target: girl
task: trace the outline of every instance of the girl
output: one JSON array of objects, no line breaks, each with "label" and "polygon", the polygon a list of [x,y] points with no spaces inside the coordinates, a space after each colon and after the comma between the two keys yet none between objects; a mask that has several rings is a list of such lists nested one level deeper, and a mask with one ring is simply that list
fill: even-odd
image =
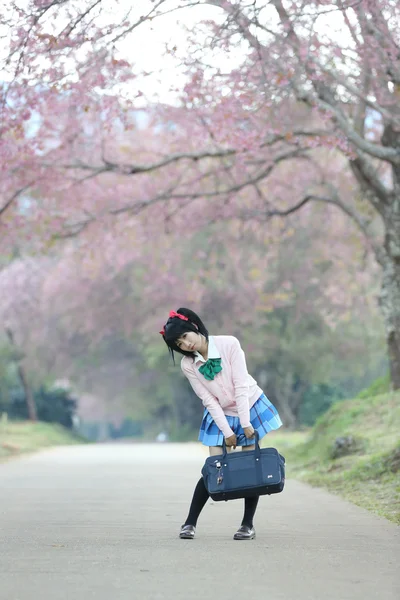
[{"label": "girl", "polygon": [[[204,411],[198,439],[209,448],[211,456],[221,454],[224,437],[227,447],[234,448],[238,445],[243,446],[242,450],[251,450],[255,448],[253,441],[256,429],[260,439],[271,430],[278,429],[282,424],[279,414],[252,377],[248,373],[244,353],[237,338],[230,336],[210,336],[199,316],[187,308],[180,308],[177,312],[171,311],[168,319],[161,333],[167,345],[174,362],[174,352],[182,353],[181,368],[197,396],[202,400]],[[193,540],[198,518],[209,496],[202,477],[195,488],[188,516],[180,531],[179,538]],[[238,530],[234,535],[234,540],[248,540],[256,538],[253,520],[259,497],[245,498],[243,520]]]}]

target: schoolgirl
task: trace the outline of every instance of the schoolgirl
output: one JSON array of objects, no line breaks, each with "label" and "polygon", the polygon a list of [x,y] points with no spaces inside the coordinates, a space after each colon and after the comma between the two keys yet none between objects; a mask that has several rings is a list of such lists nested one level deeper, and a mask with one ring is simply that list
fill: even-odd
[{"label": "schoolgirl", "polygon": [[[180,307],[177,312],[171,311],[161,333],[174,361],[174,352],[182,354],[181,369],[204,406],[204,410],[198,439],[209,448],[211,456],[221,454],[224,439],[228,447],[242,446],[243,451],[254,449],[254,434],[257,430],[260,440],[269,432],[282,426],[282,422],[276,409],[247,370],[245,355],[237,338],[229,335],[210,336],[200,317],[189,309]],[[188,516],[179,533],[180,539],[194,539],[198,518],[209,496],[202,477],[195,488]],[[248,540],[256,538],[253,521],[259,497],[245,498],[243,519],[241,525],[234,535],[234,540]]]}]

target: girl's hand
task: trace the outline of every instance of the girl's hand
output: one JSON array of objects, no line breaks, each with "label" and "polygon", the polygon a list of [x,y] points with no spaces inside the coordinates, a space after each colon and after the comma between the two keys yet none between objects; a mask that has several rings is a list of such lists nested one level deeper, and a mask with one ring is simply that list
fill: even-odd
[{"label": "girl's hand", "polygon": [[236,448],[237,440],[237,438],[235,434],[225,438],[225,442],[227,446],[231,447]]},{"label": "girl's hand", "polygon": [[252,425],[251,425],[248,427],[243,428],[244,433],[246,438],[249,439],[251,439],[255,437],[255,433],[254,429]]}]

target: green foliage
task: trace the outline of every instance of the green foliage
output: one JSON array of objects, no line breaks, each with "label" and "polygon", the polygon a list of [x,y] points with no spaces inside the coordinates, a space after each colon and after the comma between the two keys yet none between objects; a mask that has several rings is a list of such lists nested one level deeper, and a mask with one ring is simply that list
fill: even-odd
[{"label": "green foliage", "polygon": [[302,399],[299,410],[299,423],[302,425],[310,426],[314,424],[318,417],[325,413],[333,403],[344,398],[344,392],[339,388],[331,387],[325,384],[311,385],[305,392]]},{"label": "green foliage", "polygon": [[0,339],[0,399],[3,398],[5,402],[9,397],[9,390],[18,384],[18,378],[16,370],[16,361],[19,357],[13,347],[4,340],[4,341]]},{"label": "green foliage", "polygon": [[[287,426],[312,425],[334,402],[353,395],[370,380],[369,371],[370,364],[376,361],[372,358],[367,361],[368,352],[364,347],[364,356],[353,350],[353,344],[359,345],[362,333],[360,324],[354,323],[345,327],[339,326],[331,330],[318,313],[308,312],[299,321],[297,301],[271,311],[259,324],[257,330],[250,327],[245,331],[244,342],[252,350],[248,354],[248,364],[257,366],[252,371],[270,398],[284,417]],[[345,337],[345,329],[353,331],[350,339]]]},{"label": "green foliage", "polygon": [[[336,403],[323,415],[319,418],[305,441],[290,447],[284,452],[288,462],[288,476],[302,479],[315,486],[323,486],[355,503],[365,507],[394,521],[400,523],[399,505],[400,501],[399,473],[400,391],[366,398],[357,398]],[[358,452],[332,460],[332,451],[336,438],[341,436],[352,436],[358,443]]]},{"label": "green foliage", "polygon": [[[200,423],[198,420],[195,425],[188,423],[173,423],[169,431],[169,441],[174,442],[185,442],[189,441],[196,440]],[[197,425],[197,431],[195,428]]]},{"label": "green foliage", "polygon": [[[19,419],[24,420],[28,419],[28,413],[24,390],[22,389],[17,370],[17,364],[21,357],[21,352],[13,346],[5,342],[0,347],[0,414],[5,413],[12,419]],[[69,392],[63,389],[55,389],[54,387],[42,385],[32,391],[37,410],[38,420],[46,422],[59,423],[65,427],[71,429],[73,425],[73,417],[76,411],[77,404],[75,398],[73,398]]]},{"label": "green foliage", "polygon": [[[37,410],[38,419],[45,422],[58,423],[67,428],[71,429],[73,426],[73,417],[76,411],[77,402],[66,389],[47,389],[41,385],[40,389],[34,390],[34,398]],[[0,413],[4,412],[8,414],[9,418],[13,419],[28,420],[28,413],[24,391],[20,388],[15,388],[9,391],[9,399],[3,401],[0,397]]]},{"label": "green foliage", "polygon": [[125,438],[130,438],[141,437],[143,434],[143,424],[140,422],[126,418],[120,426],[110,425],[110,436],[112,439]]},{"label": "green foliage", "polygon": [[146,402],[141,410],[136,409],[134,413],[136,417],[141,417],[152,424],[152,429],[167,432],[171,441],[186,441],[192,439],[196,439],[202,416],[203,410],[202,404],[183,375],[180,368],[180,356],[176,357],[176,366],[171,362],[165,347],[164,352],[159,354],[155,353],[151,361],[152,369],[148,368],[144,362],[142,374],[138,381],[141,397],[146,398]]},{"label": "green foliage", "polygon": [[363,390],[358,394],[357,398],[367,398],[379,395],[380,394],[388,393],[390,390],[390,385],[391,381],[389,372],[387,375],[379,378],[374,381],[367,389]]}]

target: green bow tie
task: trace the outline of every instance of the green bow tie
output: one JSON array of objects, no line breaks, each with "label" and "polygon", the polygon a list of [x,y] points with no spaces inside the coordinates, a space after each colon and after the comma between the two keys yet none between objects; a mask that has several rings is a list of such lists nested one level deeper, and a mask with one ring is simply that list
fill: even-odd
[{"label": "green bow tie", "polygon": [[213,380],[216,374],[222,371],[221,358],[211,358],[206,361],[199,369],[199,370],[207,380]]}]

